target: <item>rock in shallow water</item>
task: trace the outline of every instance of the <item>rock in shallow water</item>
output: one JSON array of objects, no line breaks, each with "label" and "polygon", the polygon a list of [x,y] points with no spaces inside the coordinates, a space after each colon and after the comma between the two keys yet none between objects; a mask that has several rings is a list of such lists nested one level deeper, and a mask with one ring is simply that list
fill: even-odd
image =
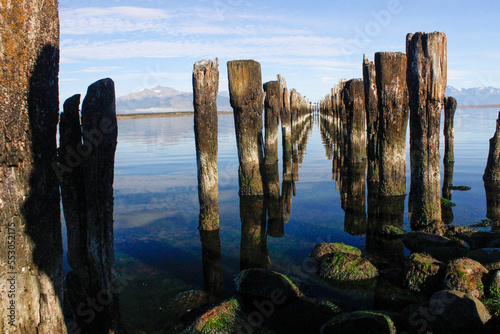
[{"label": "rock in shallow water", "polygon": [[483,275],[488,272],[487,269],[478,262],[467,258],[460,258],[462,259],[457,259],[449,263],[446,268],[446,272],[444,282],[446,287],[451,290],[455,290],[470,294],[478,299],[484,295],[484,287],[481,279]]},{"label": "rock in shallow water", "polygon": [[368,311],[357,311],[350,313],[345,313],[335,316],[326,324],[321,329],[321,334],[348,333],[361,333],[384,334],[396,334],[396,329],[393,322],[390,317],[384,314]]}]

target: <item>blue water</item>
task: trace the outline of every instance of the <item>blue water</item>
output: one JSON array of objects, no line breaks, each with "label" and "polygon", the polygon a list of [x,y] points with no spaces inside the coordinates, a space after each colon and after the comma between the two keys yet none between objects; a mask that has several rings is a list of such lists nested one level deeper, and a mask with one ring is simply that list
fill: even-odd
[{"label": "blue water", "polygon": [[[152,308],[161,308],[162,303],[181,291],[204,288],[200,235],[197,229],[199,209],[197,193],[196,159],[192,116],[181,117],[120,120],[115,175],[115,244],[118,269],[133,275],[137,279],[123,295],[121,301],[125,318],[147,311],[153,319]],[[314,116],[311,129],[307,133],[307,144],[299,170],[289,221],[285,225],[285,235],[280,238],[266,237],[267,250],[272,269],[312,284],[316,281],[306,263],[309,252],[319,242],[342,242],[364,249],[366,240],[364,235],[351,235],[345,231],[344,216],[336,183],[332,178],[332,162],[327,157],[320,130],[319,116]],[[454,185],[470,185],[471,191],[454,191],[452,196],[454,217],[453,224],[470,225],[486,218],[486,199],[482,177],[488,156],[489,138],[493,137],[498,112],[492,109],[457,110],[455,117],[455,148]],[[238,190],[238,164],[233,115],[220,115],[219,120],[219,182],[220,234],[224,288],[227,295],[231,295],[235,289],[233,279],[240,271],[241,225]],[[409,229],[406,198],[404,221],[404,229]],[[409,161],[407,157],[407,190],[409,190]]]}]

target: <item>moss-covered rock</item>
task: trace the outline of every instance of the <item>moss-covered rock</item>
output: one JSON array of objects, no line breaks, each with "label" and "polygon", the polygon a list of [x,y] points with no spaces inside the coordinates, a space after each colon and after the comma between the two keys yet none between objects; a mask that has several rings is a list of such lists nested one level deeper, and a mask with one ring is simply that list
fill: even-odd
[{"label": "moss-covered rock", "polygon": [[414,253],[409,257],[405,275],[404,286],[414,291],[420,292],[433,293],[441,289],[443,285],[442,282],[444,275],[444,264],[429,255],[420,253]]},{"label": "moss-covered rock", "polygon": [[326,257],[334,253],[339,253],[352,254],[357,256],[361,256],[361,251],[357,248],[352,246],[346,245],[343,243],[320,243],[314,247],[309,256],[313,261],[314,263],[318,264],[322,262]]},{"label": "moss-covered rock", "polygon": [[253,268],[242,271],[235,279],[238,293],[242,295],[250,295],[265,299],[273,300],[277,298],[284,299],[288,302],[304,296],[304,295],[292,281],[286,276],[282,274],[264,269]]},{"label": "moss-covered rock", "polygon": [[405,233],[406,232],[402,229],[391,225],[384,225],[377,231],[377,235],[384,238],[391,239],[401,238]]},{"label": "moss-covered rock", "polygon": [[343,333],[362,333],[385,334],[396,334],[396,328],[393,322],[389,316],[382,313],[378,313],[373,311],[358,311],[354,312],[340,314],[334,317],[326,324],[322,327],[320,333],[324,334]]},{"label": "moss-covered rock", "polygon": [[488,270],[500,270],[500,248],[484,248],[480,249],[468,253],[467,257],[480,263]]},{"label": "moss-covered rock", "polygon": [[238,333],[238,330],[242,328],[244,323],[242,310],[239,301],[235,298],[231,298],[231,299],[224,301],[215,307],[205,313],[195,320],[195,322],[182,333],[186,334],[226,334]]},{"label": "moss-covered rock", "polygon": [[457,259],[449,263],[446,268],[445,278],[444,281],[446,288],[470,294],[475,297],[480,299],[484,294],[484,287],[482,281],[483,274],[488,273],[487,269],[478,262],[467,258],[460,258],[462,259]]},{"label": "moss-covered rock", "polygon": [[337,281],[356,281],[372,279],[378,276],[378,270],[369,260],[357,255],[350,253],[337,252],[327,256],[320,264],[318,272],[319,276],[325,279]]}]

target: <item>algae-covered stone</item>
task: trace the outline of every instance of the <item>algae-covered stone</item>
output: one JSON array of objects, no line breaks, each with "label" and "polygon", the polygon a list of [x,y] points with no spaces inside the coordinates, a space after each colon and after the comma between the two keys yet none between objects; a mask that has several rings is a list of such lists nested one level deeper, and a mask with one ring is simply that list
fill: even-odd
[{"label": "algae-covered stone", "polygon": [[487,269],[478,262],[467,258],[460,258],[462,259],[457,259],[449,263],[446,268],[446,272],[444,282],[446,287],[451,290],[454,290],[470,294],[475,297],[479,298],[484,295],[484,287],[481,279],[483,275],[488,272]]},{"label": "algae-covered stone", "polygon": [[487,270],[500,270],[500,248],[485,248],[479,249],[468,253],[467,257],[480,263],[485,266]]},{"label": "algae-covered stone", "polygon": [[325,260],[321,262],[318,272],[318,275],[324,279],[328,279],[336,281],[353,281],[368,280],[378,276],[378,270],[369,260],[364,258],[359,255],[348,253],[337,252],[327,256]]},{"label": "algae-covered stone", "polygon": [[471,250],[474,250],[483,248],[487,248],[493,241],[500,239],[500,233],[494,232],[476,232],[470,236],[470,242],[469,240]]},{"label": "algae-covered stone", "polygon": [[414,291],[423,292],[435,292],[442,288],[443,283],[442,282],[444,275],[444,264],[438,261],[429,255],[418,253],[414,253],[409,258],[405,276],[404,286]]},{"label": "algae-covered stone", "polygon": [[376,233],[382,237],[390,239],[401,238],[405,233],[406,232],[402,229],[391,225],[383,225]]},{"label": "algae-covered stone", "polygon": [[235,279],[238,293],[251,295],[272,300],[277,298],[284,299],[288,302],[304,296],[302,292],[297,287],[288,277],[282,274],[264,269],[252,268],[241,272]]},{"label": "algae-covered stone", "polygon": [[361,252],[358,248],[340,243],[320,243],[314,247],[309,256],[314,262],[318,264],[325,259],[325,257],[334,253],[339,253],[352,254],[357,256],[361,256]]},{"label": "algae-covered stone", "polygon": [[236,333],[244,327],[244,320],[241,306],[236,298],[231,298],[231,299],[224,301],[215,307],[205,313],[195,320],[195,322],[182,333],[186,334],[226,334]]},{"label": "algae-covered stone", "polygon": [[390,317],[384,314],[371,311],[358,311],[354,312],[341,314],[334,317],[326,324],[321,329],[321,334],[348,333],[362,333],[385,334],[396,334],[396,328]]}]

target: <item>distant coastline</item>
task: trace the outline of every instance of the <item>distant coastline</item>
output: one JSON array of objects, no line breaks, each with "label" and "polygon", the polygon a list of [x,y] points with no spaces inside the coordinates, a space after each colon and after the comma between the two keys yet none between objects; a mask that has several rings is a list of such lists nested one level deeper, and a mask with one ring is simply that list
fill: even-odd
[{"label": "distant coastline", "polygon": [[[151,118],[158,118],[173,117],[194,116],[194,112],[190,111],[187,111],[183,112],[174,112],[152,113],[143,113],[121,114],[117,114],[117,119],[128,119]],[[218,112],[218,115],[232,115],[233,113],[234,112],[221,111],[223,112]]]},{"label": "distant coastline", "polygon": [[470,105],[458,106],[457,109],[471,109],[488,108],[500,108],[500,104],[494,104],[490,105]]}]

